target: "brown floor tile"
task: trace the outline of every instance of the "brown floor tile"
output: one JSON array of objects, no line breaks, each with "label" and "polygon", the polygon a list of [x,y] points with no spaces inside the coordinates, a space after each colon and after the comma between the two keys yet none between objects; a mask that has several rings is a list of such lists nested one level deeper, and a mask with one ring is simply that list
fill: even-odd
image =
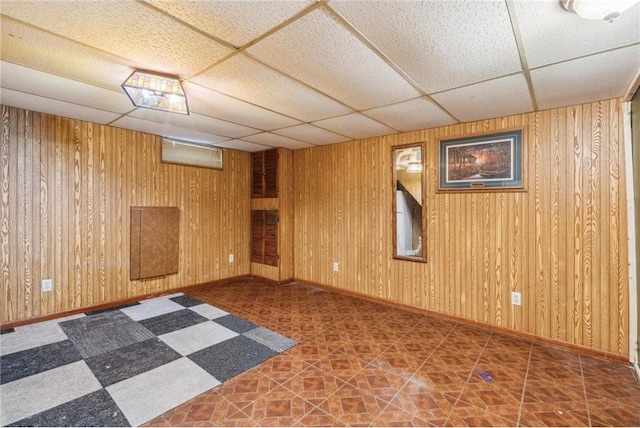
[{"label": "brown floor tile", "polygon": [[148,422],[145,426],[623,426],[640,426],[640,384],[630,369],[623,365],[583,355],[561,348],[545,345],[378,303],[295,284],[281,286],[250,280],[195,290],[187,294],[257,324],[299,341],[298,345],[250,370]]}]

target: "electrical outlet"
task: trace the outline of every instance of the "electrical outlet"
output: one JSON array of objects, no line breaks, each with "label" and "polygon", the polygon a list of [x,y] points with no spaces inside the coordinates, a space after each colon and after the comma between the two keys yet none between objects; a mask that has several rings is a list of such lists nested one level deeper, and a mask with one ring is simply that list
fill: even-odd
[{"label": "electrical outlet", "polygon": [[47,292],[52,291],[53,285],[52,280],[50,279],[44,279],[46,280],[42,280],[42,290],[43,292]]},{"label": "electrical outlet", "polygon": [[339,264],[338,262],[334,262],[333,265],[333,270],[334,272],[338,272],[339,270]]},{"label": "electrical outlet", "polygon": [[229,263],[233,263],[234,261],[234,254],[229,254],[228,259]]},{"label": "electrical outlet", "polygon": [[521,293],[519,292],[512,292],[511,295],[511,301],[512,305],[521,306]]}]

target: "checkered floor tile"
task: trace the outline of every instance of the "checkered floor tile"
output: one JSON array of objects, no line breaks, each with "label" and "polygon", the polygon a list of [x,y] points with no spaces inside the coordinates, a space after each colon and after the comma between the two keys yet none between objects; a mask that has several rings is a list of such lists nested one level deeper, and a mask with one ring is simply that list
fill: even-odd
[{"label": "checkered floor tile", "polygon": [[185,402],[260,363],[296,345],[296,341],[180,293],[152,299],[104,311],[98,311],[15,328],[0,334],[0,426],[137,426]]}]

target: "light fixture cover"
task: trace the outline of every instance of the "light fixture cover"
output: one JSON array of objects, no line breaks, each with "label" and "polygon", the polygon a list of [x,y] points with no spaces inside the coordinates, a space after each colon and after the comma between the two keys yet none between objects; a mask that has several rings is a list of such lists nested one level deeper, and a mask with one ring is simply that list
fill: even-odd
[{"label": "light fixture cover", "polygon": [[122,85],[122,87],[129,97],[135,106],[189,115],[186,96],[179,79],[176,77],[150,73],[141,71],[134,71],[125,81]]},{"label": "light fixture cover", "polygon": [[622,13],[636,4],[640,0],[560,0],[561,4],[566,10],[574,12],[583,19],[594,20],[605,20],[611,22]]}]

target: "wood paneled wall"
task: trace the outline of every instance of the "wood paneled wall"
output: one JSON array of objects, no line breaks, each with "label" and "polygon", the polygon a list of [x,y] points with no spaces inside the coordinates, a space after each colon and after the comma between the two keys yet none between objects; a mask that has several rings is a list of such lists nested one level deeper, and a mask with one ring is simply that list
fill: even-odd
[{"label": "wood paneled wall", "polygon": [[[161,140],[157,136],[6,107],[2,106],[2,132],[0,155],[2,182],[0,206],[0,231],[1,243],[0,322],[13,321],[166,291],[194,284],[249,274],[249,231],[250,153],[224,150],[224,171],[160,163]],[[180,210],[180,267],[177,275],[141,281],[129,281],[129,206],[177,206]],[[41,293],[41,279],[53,278],[53,292]],[[235,263],[228,263],[228,253],[235,253]]]},{"label": "wood paneled wall", "polygon": [[[413,132],[353,142],[294,151],[295,278],[506,328],[620,355],[628,355],[628,262],[624,162],[621,100],[608,101]],[[437,193],[438,171],[438,138],[455,137],[526,126],[524,172],[528,191],[501,193]],[[392,259],[392,146],[425,141],[427,185],[424,206],[427,223],[427,264]],[[510,292],[522,292],[522,306],[511,306]],[[332,262],[340,262],[340,272],[332,272]]]}]

